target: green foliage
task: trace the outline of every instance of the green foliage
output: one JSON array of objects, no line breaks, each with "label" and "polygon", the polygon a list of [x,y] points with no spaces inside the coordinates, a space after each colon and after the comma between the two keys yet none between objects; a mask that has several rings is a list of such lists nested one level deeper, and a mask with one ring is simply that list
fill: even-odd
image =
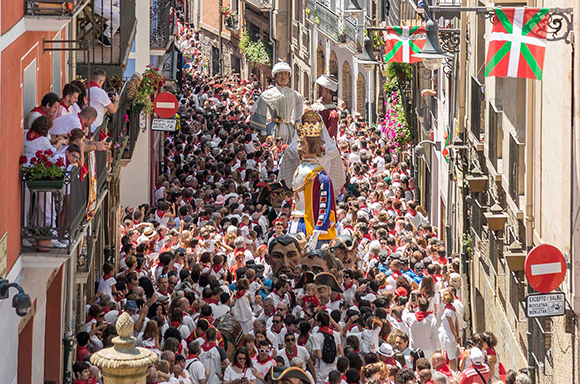
[{"label": "green foliage", "polygon": [[468,232],[467,232],[463,234],[462,239],[464,249],[468,257],[472,255],[473,243],[473,239],[470,233]]},{"label": "green foliage", "polygon": [[157,93],[162,88],[166,81],[166,78],[160,72],[159,68],[148,65],[146,70],[143,73],[143,79],[139,87],[137,94],[133,100],[133,104],[141,103],[145,105],[142,111],[147,114],[153,113],[153,104],[151,97]]},{"label": "green foliage", "polygon": [[397,78],[404,81],[406,80],[410,80],[412,75],[411,68],[411,64],[407,63],[402,63],[395,62],[391,63],[388,63],[387,70],[387,74],[388,78]]},{"label": "green foliage", "polygon": [[272,62],[272,51],[268,43],[262,40],[258,41],[253,39],[249,31],[245,31],[240,41],[239,49],[241,53],[245,55],[249,62],[253,65],[259,64],[266,66],[271,66]]},{"label": "green foliage", "polygon": [[150,114],[153,113],[154,108],[153,103],[151,99],[151,95],[146,94],[141,92],[138,92],[134,100],[133,99],[133,104],[140,104],[138,103],[144,104],[144,109],[143,107],[142,112],[146,114]]},{"label": "green foliage", "polygon": [[401,95],[400,79],[397,77],[392,77],[387,80],[383,86],[386,94],[386,100],[385,102],[386,108],[385,118],[381,124],[381,129],[389,144],[393,146],[398,152],[408,149],[413,144],[414,135],[412,127],[410,123],[409,105],[405,105],[405,100]]},{"label": "green foliage", "polygon": [[380,32],[378,31],[367,31],[367,36],[371,38],[373,41],[373,49],[378,50],[382,48],[385,44]]}]

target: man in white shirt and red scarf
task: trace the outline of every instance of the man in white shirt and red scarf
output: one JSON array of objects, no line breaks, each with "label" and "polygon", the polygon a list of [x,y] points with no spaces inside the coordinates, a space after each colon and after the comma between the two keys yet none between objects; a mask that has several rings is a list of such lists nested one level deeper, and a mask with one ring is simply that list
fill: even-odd
[{"label": "man in white shirt and red scarf", "polygon": [[41,101],[41,105],[36,107],[32,109],[26,117],[24,121],[24,136],[26,136],[27,131],[31,128],[32,124],[37,117],[43,116],[47,116],[53,119],[57,110],[58,110],[60,104],[58,95],[51,92],[44,95]]},{"label": "man in white shirt and red scarf", "polygon": [[[117,111],[119,103],[119,96],[115,95],[111,101],[106,91],[102,89],[102,87],[106,79],[106,72],[101,69],[95,69],[92,73],[88,84],[90,99],[90,105],[96,109],[97,113],[97,118],[91,127],[91,133],[96,131],[96,130],[103,122],[106,111],[114,115]],[[103,137],[99,137],[99,141],[105,138]]]}]

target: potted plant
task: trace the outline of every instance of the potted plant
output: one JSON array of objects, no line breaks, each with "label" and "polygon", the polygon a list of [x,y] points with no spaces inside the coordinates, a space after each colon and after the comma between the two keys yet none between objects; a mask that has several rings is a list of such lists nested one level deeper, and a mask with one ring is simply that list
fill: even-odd
[{"label": "potted plant", "polygon": [[132,109],[136,112],[143,112],[146,114],[151,114],[153,111],[153,103],[150,95],[143,92],[138,92],[133,101]]},{"label": "potted plant", "polygon": [[153,111],[152,97],[162,88],[166,81],[166,78],[160,72],[159,68],[148,65],[146,70],[143,73],[143,78],[139,87],[138,92],[133,101],[132,109],[137,112],[143,112],[150,115]]},{"label": "potted plant", "polygon": [[236,13],[232,12],[226,16],[225,17],[225,21],[226,27],[232,29],[236,29],[238,26],[238,17]]},{"label": "potted plant", "polygon": [[342,30],[338,35],[338,42],[343,44],[346,43],[346,27],[345,25],[342,29]]},{"label": "potted plant", "polygon": [[52,243],[52,237],[54,237],[53,230],[49,228],[39,228],[33,231],[36,236],[49,237],[48,239],[36,239],[36,250],[39,252],[46,252],[50,251]]},{"label": "potted plant", "polygon": [[27,185],[30,190],[42,190],[46,191],[51,190],[61,190],[64,184],[65,176],[64,168],[66,163],[60,158],[55,161],[52,160],[53,152],[49,149],[44,152],[40,150],[36,152],[35,157],[28,159],[22,155],[20,160],[21,164],[25,164],[22,170],[23,177]]}]

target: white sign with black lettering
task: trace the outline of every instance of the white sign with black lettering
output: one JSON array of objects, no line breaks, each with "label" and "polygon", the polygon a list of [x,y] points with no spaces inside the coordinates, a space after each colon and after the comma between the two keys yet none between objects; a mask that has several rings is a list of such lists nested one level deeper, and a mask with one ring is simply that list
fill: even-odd
[{"label": "white sign with black lettering", "polygon": [[177,124],[177,120],[173,119],[154,118],[152,124],[151,129],[155,131],[160,131],[175,132],[176,130]]},{"label": "white sign with black lettering", "polygon": [[556,293],[540,294],[530,294],[526,296],[526,315],[528,318],[545,317],[561,316],[565,314],[565,294],[561,292]]}]

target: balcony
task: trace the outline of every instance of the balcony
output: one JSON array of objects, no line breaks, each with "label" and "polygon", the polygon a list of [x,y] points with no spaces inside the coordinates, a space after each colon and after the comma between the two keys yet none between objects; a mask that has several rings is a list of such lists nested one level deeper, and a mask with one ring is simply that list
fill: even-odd
[{"label": "balcony", "polygon": [[151,49],[159,49],[165,51],[167,50],[172,40],[176,33],[176,26],[174,14],[175,6],[175,0],[158,0],[153,3],[150,12],[151,21],[150,44]]},{"label": "balcony", "polygon": [[91,0],[46,0],[40,1],[24,0],[25,10],[25,16],[26,30],[31,31],[45,31],[58,32],[73,19],[73,17],[79,14]]},{"label": "balcony", "polygon": [[[94,7],[86,6],[77,19],[77,40],[88,40],[88,51],[77,51],[77,71],[81,76],[86,77],[89,71],[97,67],[105,70],[108,76],[116,75],[121,78],[135,37],[137,21],[135,15],[135,8],[136,0],[124,0],[119,2],[119,7],[112,6],[109,2],[102,0],[94,0]],[[98,40],[103,34],[110,37],[111,46],[105,46]],[[107,5],[101,8],[99,4]]]},{"label": "balcony", "polygon": [[272,0],[246,0],[246,3],[250,4],[253,7],[262,12],[270,11],[272,8]]},{"label": "balcony", "polygon": [[306,16],[307,20],[313,23],[314,23],[316,14],[316,1],[314,0],[306,0]]},{"label": "balcony", "polygon": [[316,2],[316,11],[315,22],[319,30],[330,38],[336,41],[338,40],[338,32],[339,16],[333,11],[325,5],[320,2]]},{"label": "balcony", "polygon": [[[90,176],[80,179],[80,169],[77,167],[65,174],[65,182],[62,189],[42,191],[32,191],[28,189],[24,180],[22,181],[21,234],[23,241],[23,250],[34,251],[34,243],[39,240],[56,240],[67,245],[67,248],[55,248],[51,245],[51,252],[66,255],[75,247],[80,237],[86,231],[87,219],[87,208],[89,201]],[[94,151],[96,174],[96,200],[97,206],[103,198],[108,187],[108,177],[119,171],[121,160],[127,162],[131,159],[139,133],[139,112],[130,111],[131,103],[127,97],[127,88],[125,85],[120,94],[120,101],[118,110],[114,115],[106,117],[101,125],[93,135],[93,140],[97,140],[104,135],[111,137],[111,151]],[[99,216],[99,208],[95,214]],[[84,161],[89,161],[87,155]]]}]

